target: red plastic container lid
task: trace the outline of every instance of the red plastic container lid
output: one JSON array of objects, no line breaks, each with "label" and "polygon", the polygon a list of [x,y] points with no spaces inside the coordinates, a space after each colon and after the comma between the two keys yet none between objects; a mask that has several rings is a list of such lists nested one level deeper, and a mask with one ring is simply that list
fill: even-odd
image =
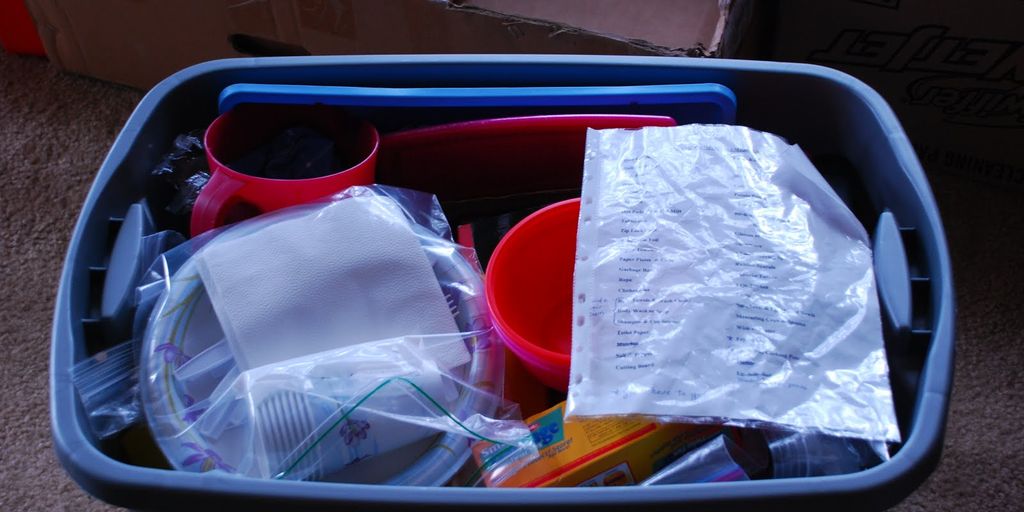
[{"label": "red plastic container lid", "polygon": [[441,200],[459,200],[486,197],[498,197],[540,191],[580,189],[587,129],[634,128],[649,126],[676,126],[675,119],[665,116],[584,114],[517,117],[470,121],[399,132],[383,137],[377,169],[377,180],[382,183],[436,193]]},{"label": "red plastic container lid", "polygon": [[47,56],[32,17],[27,9],[23,0],[0,0],[0,39],[0,43],[7,52],[41,56]]}]

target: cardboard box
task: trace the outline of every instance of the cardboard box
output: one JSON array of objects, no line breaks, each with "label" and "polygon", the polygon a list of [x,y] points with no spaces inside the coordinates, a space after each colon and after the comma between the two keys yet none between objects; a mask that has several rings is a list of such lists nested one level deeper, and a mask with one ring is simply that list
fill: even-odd
[{"label": "cardboard box", "polygon": [[981,3],[952,0],[867,0],[832,2],[797,0],[777,3],[772,59],[807,62],[838,68],[857,77],[880,92],[897,113],[927,171],[962,174],[1002,186],[1024,187],[1024,153],[1019,142],[1024,132],[1024,42],[1019,25],[1024,16],[1024,2],[1017,0],[997,0]]},{"label": "cardboard box", "polygon": [[449,0],[175,0],[26,0],[51,61],[69,71],[146,89],[181,68],[210,59],[253,56],[344,54],[547,53],[648,55],[729,55],[738,49],[750,17],[747,0],[647,0],[635,3],[616,0]]},{"label": "cardboard box", "polygon": [[[485,482],[488,486],[521,487],[619,486],[639,483],[689,450],[723,431],[721,427],[709,425],[660,424],[641,418],[600,418],[563,422],[565,402],[527,419],[540,456],[503,481],[495,482],[485,473]],[[473,446],[474,457],[478,464],[497,446],[483,441]]]}]

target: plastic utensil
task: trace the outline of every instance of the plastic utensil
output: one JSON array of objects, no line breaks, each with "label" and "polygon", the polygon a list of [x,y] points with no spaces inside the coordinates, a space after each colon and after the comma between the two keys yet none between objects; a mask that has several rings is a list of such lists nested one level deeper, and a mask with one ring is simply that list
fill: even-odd
[{"label": "plastic utensil", "polygon": [[[374,181],[374,171],[380,139],[375,127],[369,123],[355,120],[339,109],[322,106],[268,105],[242,105],[219,116],[207,129],[204,142],[212,176],[196,200],[191,219],[191,235],[195,236],[213,228],[259,214],[315,200],[354,185],[368,185]],[[257,147],[268,142],[285,129],[297,125],[312,127],[329,136],[335,143],[335,150],[346,168],[325,176],[305,179],[273,179],[248,175],[231,168],[228,163],[237,159]]]},{"label": "plastic utensil", "polygon": [[535,212],[511,229],[498,245],[491,258],[485,280],[485,291],[496,329],[511,350],[531,373],[547,386],[563,391],[567,390],[570,362],[573,273],[580,202],[578,198],[557,203]]}]

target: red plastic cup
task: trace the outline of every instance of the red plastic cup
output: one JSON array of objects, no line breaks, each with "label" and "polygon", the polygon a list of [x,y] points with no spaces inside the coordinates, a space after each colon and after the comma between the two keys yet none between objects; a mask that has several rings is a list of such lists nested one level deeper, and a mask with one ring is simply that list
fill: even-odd
[{"label": "red plastic cup", "polygon": [[567,391],[570,367],[573,279],[580,200],[578,198],[553,204],[532,214],[513,227],[498,244],[490,259],[485,280],[486,295],[497,332],[530,373],[547,386],[563,391]]},{"label": "red plastic cup", "polygon": [[[351,186],[373,184],[380,137],[374,125],[353,119],[340,109],[321,105],[287,105],[243,104],[221,115],[209,126],[205,134],[205,149],[212,176],[198,197],[192,212],[190,229],[192,237],[222,225],[267,212],[312,201],[338,192]],[[322,177],[303,179],[275,179],[248,175],[230,168],[226,162],[232,162],[259,146],[266,144],[287,128],[298,125],[314,128],[334,140],[336,151],[344,166],[336,172]]]}]

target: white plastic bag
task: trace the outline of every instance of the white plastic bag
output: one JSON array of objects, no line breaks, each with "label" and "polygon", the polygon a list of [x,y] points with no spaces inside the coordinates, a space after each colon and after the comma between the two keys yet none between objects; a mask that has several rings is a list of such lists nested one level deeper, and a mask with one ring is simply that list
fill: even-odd
[{"label": "white plastic bag", "polygon": [[869,241],[864,229],[799,149],[776,136],[737,126],[688,125],[679,127],[589,131],[576,262],[572,360],[567,416],[644,414],[685,421],[724,423],[739,426],[773,425],[881,441],[900,440],[889,383]]}]

